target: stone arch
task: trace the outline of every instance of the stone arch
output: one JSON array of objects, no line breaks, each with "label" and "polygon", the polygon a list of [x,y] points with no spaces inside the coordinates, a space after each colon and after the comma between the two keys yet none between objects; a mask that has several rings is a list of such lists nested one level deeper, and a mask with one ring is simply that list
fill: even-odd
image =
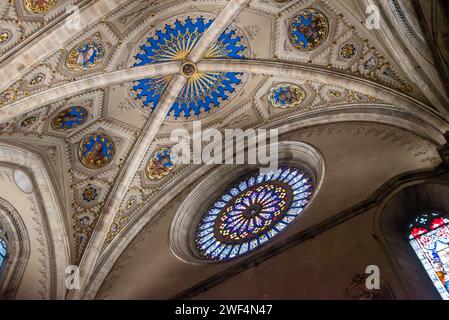
[{"label": "stone arch", "polygon": [[47,280],[51,282],[51,289],[50,296],[54,299],[64,299],[66,294],[65,279],[65,269],[69,265],[71,260],[70,239],[68,231],[63,218],[64,212],[63,208],[58,199],[57,192],[52,179],[44,161],[37,155],[20,147],[10,144],[4,143],[0,143],[0,162],[10,167],[18,169],[27,174],[34,187],[34,192],[38,200],[46,231],[46,236],[50,250],[51,278]]},{"label": "stone arch", "polygon": [[0,197],[0,226],[1,226],[8,245],[8,256],[0,274],[0,299],[14,299],[26,267],[30,252],[30,241],[26,227],[20,215],[14,207],[14,206],[4,199]]},{"label": "stone arch", "polygon": [[449,211],[449,187],[444,179],[433,179],[429,181],[416,181],[403,185],[389,195],[380,205],[376,213],[374,225],[376,235],[391,264],[395,274],[401,286],[402,292],[398,293],[399,298],[410,299],[440,299],[441,297],[436,290],[408,240],[407,231],[408,224],[413,217],[420,212],[431,209]]}]

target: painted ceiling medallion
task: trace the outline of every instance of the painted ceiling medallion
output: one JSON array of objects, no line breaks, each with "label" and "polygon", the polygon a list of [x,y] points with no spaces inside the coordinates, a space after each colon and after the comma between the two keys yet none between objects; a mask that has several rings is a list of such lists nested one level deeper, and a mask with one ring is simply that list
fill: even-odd
[{"label": "painted ceiling medallion", "polygon": [[25,0],[25,6],[28,11],[32,13],[44,13],[56,6],[59,1],[60,0]]},{"label": "painted ceiling medallion", "polygon": [[8,40],[9,42],[10,36],[10,32],[6,30],[0,30],[0,45],[6,43]]},{"label": "painted ceiling medallion", "polygon": [[68,130],[73,129],[83,124],[87,121],[88,112],[84,107],[78,106],[72,106],[61,111],[53,118],[51,123],[53,128],[57,130]]},{"label": "painted ceiling medallion", "polygon": [[[187,118],[192,115],[198,116],[203,112],[210,111],[212,107],[219,107],[222,100],[228,100],[230,95],[235,92],[235,87],[241,83],[240,77],[243,73],[231,72],[203,73],[197,70],[193,64],[186,63],[181,72],[189,77],[186,84],[170,110],[169,114],[177,118],[183,115]],[[167,61],[182,60],[186,59],[191,50],[214,20],[206,20],[201,17],[195,20],[188,18],[181,21],[177,20],[173,25],[165,25],[165,29],[156,31],[155,36],[149,37],[140,48],[140,52],[135,56],[136,60],[135,67]],[[135,93],[136,97],[142,101],[143,107],[153,110],[157,107],[160,98],[163,94],[173,76],[167,76],[160,78],[151,78],[135,81],[132,89]],[[243,59],[246,47],[241,44],[241,36],[238,36],[236,30],[226,29],[206,53],[205,58],[228,58]]]},{"label": "painted ceiling medallion", "polygon": [[322,44],[327,38],[329,31],[329,26],[327,18],[320,11],[313,9],[304,9],[294,16],[291,21],[288,28],[288,36],[292,44],[298,49],[304,51],[313,50]]},{"label": "painted ceiling medallion", "polygon": [[305,97],[305,92],[299,86],[292,84],[279,84],[271,89],[268,98],[272,105],[276,108],[284,109],[294,107],[302,103]]},{"label": "painted ceiling medallion", "polygon": [[309,202],[313,193],[312,179],[303,171],[294,167],[283,167],[275,171],[271,171],[264,175],[255,174],[234,185],[220,197],[216,201],[201,219],[195,235],[195,241],[199,252],[202,257],[211,260],[228,260],[249,253],[274,238],[297,219]]},{"label": "painted ceiling medallion", "polygon": [[357,49],[355,45],[351,43],[347,43],[341,48],[340,52],[340,56],[347,60],[353,58],[356,53]]},{"label": "painted ceiling medallion", "polygon": [[79,159],[84,166],[90,169],[98,169],[104,167],[109,164],[112,160],[115,154],[115,147],[113,142],[111,138],[105,134],[100,132],[96,132],[88,135],[83,138],[80,143],[79,150]]},{"label": "painted ceiling medallion", "polygon": [[153,154],[148,163],[146,170],[148,178],[152,180],[160,179],[166,176],[173,170],[175,166],[174,161],[176,155],[171,147],[163,147],[158,151]]},{"label": "painted ceiling medallion", "polygon": [[98,189],[96,186],[92,185],[89,184],[88,186],[83,189],[81,194],[84,202],[87,203],[89,203],[96,200],[98,197],[98,193],[99,195]]},{"label": "painted ceiling medallion", "polygon": [[85,71],[93,68],[100,64],[103,60],[105,55],[105,51],[104,46],[100,43],[92,40],[88,40],[81,43],[74,48],[70,51],[67,59],[66,64],[69,69],[73,71]]}]

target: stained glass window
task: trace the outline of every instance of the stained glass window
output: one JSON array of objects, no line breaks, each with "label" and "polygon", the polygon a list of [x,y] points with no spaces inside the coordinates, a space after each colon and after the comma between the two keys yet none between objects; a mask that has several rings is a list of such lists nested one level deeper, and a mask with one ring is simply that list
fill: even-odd
[{"label": "stained glass window", "polygon": [[8,249],[6,241],[1,237],[0,238],[0,271],[1,271],[5,261],[8,253]]},{"label": "stained glass window", "polygon": [[270,171],[265,174],[256,173],[236,183],[217,199],[210,208],[201,218],[195,236],[197,249],[202,257],[209,260],[223,261],[235,258],[252,252],[276,237],[299,217],[309,202],[313,193],[312,179],[305,171],[295,167],[283,167],[276,170]]},{"label": "stained glass window", "polygon": [[439,293],[444,300],[449,300],[449,229],[448,225],[449,221],[449,214],[441,211],[434,210],[432,211],[427,211],[416,216],[416,217],[409,226],[409,235],[410,243]]}]

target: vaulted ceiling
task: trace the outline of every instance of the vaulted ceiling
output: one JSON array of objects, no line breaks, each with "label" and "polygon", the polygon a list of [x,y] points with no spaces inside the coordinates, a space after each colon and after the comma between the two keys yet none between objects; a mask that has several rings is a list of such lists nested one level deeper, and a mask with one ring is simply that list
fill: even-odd
[{"label": "vaulted ceiling", "polygon": [[[153,216],[154,208],[161,208],[181,191],[175,188],[179,181],[188,179],[191,166],[179,165],[161,179],[153,179],[147,175],[147,166],[155,151],[169,144],[170,133],[177,128],[191,129],[193,120],[201,119],[203,128],[278,128],[282,134],[319,125],[354,121],[376,123],[411,131],[416,137],[436,146],[445,143],[443,134],[448,128],[448,100],[428,46],[406,0],[375,1],[381,13],[380,29],[369,29],[366,9],[373,1],[329,0],[135,0],[131,1],[119,0],[9,0],[0,3],[0,144],[29,152],[39,158],[48,172],[52,195],[57,202],[68,260],[74,264],[80,264],[84,288],[92,284],[94,293],[83,290],[71,293],[73,298],[92,297],[124,248]],[[306,36],[295,29],[295,24],[308,13],[318,25]],[[287,87],[294,95],[294,101],[287,106],[279,95]],[[92,273],[109,259],[103,272],[93,285]],[[100,158],[92,151],[99,142],[107,152]],[[0,162],[11,163],[11,159],[0,156]],[[425,159],[435,165],[438,159]]]}]

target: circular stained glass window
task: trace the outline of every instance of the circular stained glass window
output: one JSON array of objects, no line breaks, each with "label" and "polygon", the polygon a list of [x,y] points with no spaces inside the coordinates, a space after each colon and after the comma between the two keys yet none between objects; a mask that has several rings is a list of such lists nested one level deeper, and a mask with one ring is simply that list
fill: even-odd
[{"label": "circular stained glass window", "polygon": [[283,167],[275,171],[270,171],[265,174],[253,174],[237,183],[216,200],[210,208],[201,218],[195,234],[196,247],[201,257],[210,260],[222,261],[232,259],[252,252],[264,244],[275,238],[297,219],[309,202],[313,194],[312,179],[305,171],[295,167]]}]

